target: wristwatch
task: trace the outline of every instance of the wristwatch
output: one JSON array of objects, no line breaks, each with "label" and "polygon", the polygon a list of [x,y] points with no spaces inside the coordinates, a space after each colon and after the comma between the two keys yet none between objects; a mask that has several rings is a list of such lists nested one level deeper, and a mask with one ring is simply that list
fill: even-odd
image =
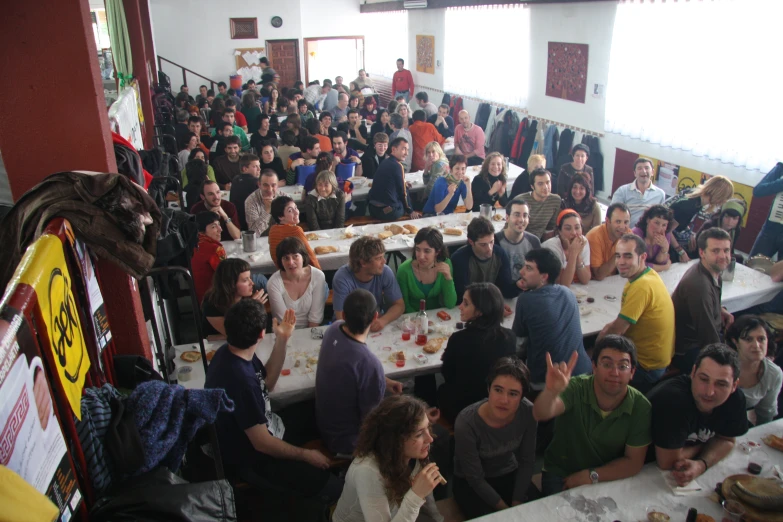
[{"label": "wristwatch", "polygon": [[589,469],[589,476],[592,484],[597,484],[599,481],[599,476],[596,470],[595,469],[591,469],[590,471]]},{"label": "wristwatch", "polygon": [[231,218],[227,218],[226,221],[227,225],[229,223],[233,223],[232,222]]}]

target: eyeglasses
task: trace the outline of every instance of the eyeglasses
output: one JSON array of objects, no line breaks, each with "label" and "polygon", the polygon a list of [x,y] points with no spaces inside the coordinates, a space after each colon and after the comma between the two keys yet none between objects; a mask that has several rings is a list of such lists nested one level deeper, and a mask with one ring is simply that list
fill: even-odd
[{"label": "eyeglasses", "polygon": [[614,369],[617,369],[619,373],[625,373],[629,371],[632,367],[629,363],[621,363],[617,365],[611,362],[607,361],[603,361],[599,363],[600,367],[605,370],[610,371]]}]

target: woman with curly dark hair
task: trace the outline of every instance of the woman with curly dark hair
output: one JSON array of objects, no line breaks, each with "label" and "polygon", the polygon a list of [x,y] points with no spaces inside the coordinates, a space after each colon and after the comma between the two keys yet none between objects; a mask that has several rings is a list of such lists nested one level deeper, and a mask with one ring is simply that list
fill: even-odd
[{"label": "woman with curly dark hair", "polygon": [[644,212],[636,226],[631,232],[644,239],[647,249],[646,265],[658,272],[668,270],[671,266],[671,261],[669,253],[672,241],[672,236],[671,232],[675,224],[673,210],[663,205],[653,205]]},{"label": "woman with curly dark hair", "polygon": [[576,174],[571,179],[566,197],[561,202],[561,210],[568,209],[572,209],[578,212],[582,220],[582,228],[583,234],[587,234],[591,229],[602,224],[602,215],[600,207],[594,197],[588,180],[580,174]]},{"label": "woman with curly dark hair", "polygon": [[443,521],[431,494],[441,478],[437,465],[427,462],[432,438],[426,404],[412,396],[400,395],[387,397],[365,418],[357,443],[353,461],[347,472],[344,489],[332,518],[333,522],[360,522],[369,521],[415,522],[421,510],[435,521]]}]

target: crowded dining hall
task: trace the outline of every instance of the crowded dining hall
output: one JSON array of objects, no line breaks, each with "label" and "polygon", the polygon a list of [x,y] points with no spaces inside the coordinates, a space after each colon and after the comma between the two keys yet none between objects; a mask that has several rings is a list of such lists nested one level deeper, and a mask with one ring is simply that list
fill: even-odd
[{"label": "crowded dining hall", "polygon": [[[294,0],[224,5],[194,0],[185,9],[170,0],[78,0],[40,14],[59,23],[63,49],[42,45],[52,28],[27,20],[40,6],[10,6],[9,48],[24,48],[28,66],[8,71],[21,83],[6,93],[14,102],[0,125],[0,199],[4,295],[0,305],[0,410],[3,498],[10,520],[199,520],[353,522],[572,521],[783,521],[783,369],[783,162],[775,126],[783,114],[771,87],[782,79],[757,50],[772,47],[783,6],[772,0],[501,2],[426,0],[378,2]],[[38,91],[43,60],[72,104],[42,104]],[[59,127],[45,154],[27,149],[41,137],[9,122],[32,119]],[[746,63],[744,74],[706,81],[730,57]],[[734,132],[716,106],[727,105],[755,131]],[[657,27],[675,38],[638,38]]]}]

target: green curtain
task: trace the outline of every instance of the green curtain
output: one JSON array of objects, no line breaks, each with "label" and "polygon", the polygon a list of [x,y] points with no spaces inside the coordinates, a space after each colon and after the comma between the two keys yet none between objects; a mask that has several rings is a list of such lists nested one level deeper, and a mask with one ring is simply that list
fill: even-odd
[{"label": "green curtain", "polygon": [[133,76],[132,55],[124,9],[123,0],[105,0],[108,29],[115,68],[117,78],[120,80],[120,89],[124,88],[130,81]]}]

